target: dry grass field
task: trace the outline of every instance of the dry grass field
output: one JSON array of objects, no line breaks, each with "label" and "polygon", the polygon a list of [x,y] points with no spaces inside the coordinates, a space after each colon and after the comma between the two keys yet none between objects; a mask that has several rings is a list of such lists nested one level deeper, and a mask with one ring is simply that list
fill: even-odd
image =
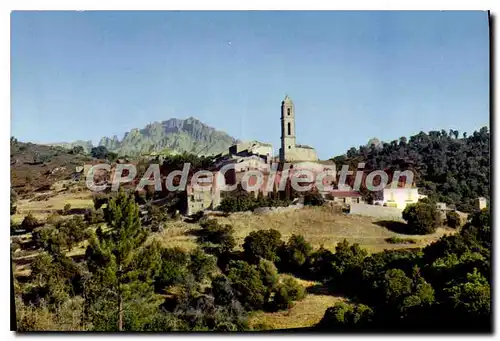
[{"label": "dry grass field", "polygon": [[[358,243],[369,252],[376,252],[388,249],[415,247],[423,247],[445,235],[454,233],[454,229],[440,228],[433,234],[422,236],[407,235],[394,232],[378,223],[380,219],[362,216],[348,215],[338,212],[327,206],[320,207],[307,207],[293,211],[257,215],[249,213],[236,213],[229,216],[217,218],[220,223],[233,225],[236,233],[238,244],[242,244],[244,239],[250,232],[263,229],[277,229],[282,235],[282,239],[286,240],[293,234],[300,234],[317,249],[322,245],[326,248],[333,250],[337,243],[345,239],[351,243]],[[390,244],[384,240],[391,237],[410,238],[415,240],[416,244]]]},{"label": "dry grass field", "polygon": [[285,311],[273,312],[264,312],[260,311],[252,314],[249,321],[251,326],[255,328],[260,328],[269,330],[274,329],[300,328],[313,326],[319,322],[325,313],[326,309],[341,301],[345,301],[345,298],[328,294],[326,288],[322,291],[318,282],[314,282],[297,279],[306,289],[309,293],[302,301],[294,302],[293,307]]}]

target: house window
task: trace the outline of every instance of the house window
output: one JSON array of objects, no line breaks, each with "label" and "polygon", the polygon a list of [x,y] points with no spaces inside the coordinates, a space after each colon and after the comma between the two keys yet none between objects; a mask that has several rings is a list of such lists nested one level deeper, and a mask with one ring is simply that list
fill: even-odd
[{"label": "house window", "polygon": [[292,123],[288,122],[288,135],[291,135],[291,124]]},{"label": "house window", "polygon": [[287,115],[290,116],[290,108],[287,108]]}]

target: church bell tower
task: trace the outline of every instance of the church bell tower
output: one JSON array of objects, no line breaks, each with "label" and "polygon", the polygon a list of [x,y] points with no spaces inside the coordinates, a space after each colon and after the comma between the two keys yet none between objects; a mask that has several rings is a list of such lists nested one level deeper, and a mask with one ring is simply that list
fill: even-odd
[{"label": "church bell tower", "polygon": [[281,110],[281,141],[280,158],[280,162],[285,162],[287,159],[287,155],[293,154],[295,147],[296,143],[295,128],[295,116],[294,105],[291,99],[286,95],[284,100],[282,101]]}]

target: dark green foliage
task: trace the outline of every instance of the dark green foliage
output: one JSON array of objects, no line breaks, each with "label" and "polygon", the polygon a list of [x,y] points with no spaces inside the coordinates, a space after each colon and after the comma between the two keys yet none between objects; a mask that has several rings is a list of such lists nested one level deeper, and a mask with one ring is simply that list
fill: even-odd
[{"label": "dark green foliage", "polygon": [[342,302],[338,302],[334,306],[327,309],[324,316],[317,326],[320,328],[326,330],[338,331],[341,330],[357,330],[361,331],[363,327],[370,326],[373,319],[374,311],[364,304],[350,304]]},{"label": "dark green foliage", "polygon": [[456,310],[457,315],[462,315],[461,317],[465,320],[469,318],[473,319],[473,321],[478,321],[490,318],[491,310],[491,289],[490,285],[485,277],[475,269],[471,273],[467,273],[466,281],[456,280],[451,282],[451,286],[445,290],[448,295],[447,302],[451,308]]},{"label": "dark green foliage", "polygon": [[107,159],[109,155],[109,152],[107,148],[103,146],[99,146],[97,147],[93,147],[90,152],[90,153],[93,158],[102,159]]},{"label": "dark green foliage", "polygon": [[245,257],[250,263],[258,263],[260,258],[263,258],[274,262],[278,260],[277,252],[282,247],[283,243],[281,239],[281,235],[278,230],[271,229],[269,230],[260,230],[251,232],[245,239],[243,246]]},{"label": "dark green foliage", "polygon": [[85,211],[84,216],[85,221],[90,225],[97,224],[104,222],[104,213],[102,209],[97,209],[90,208]]},{"label": "dark green foliage", "polygon": [[258,266],[258,270],[262,281],[267,290],[265,297],[265,304],[269,303],[270,298],[272,294],[276,289],[279,281],[279,277],[277,269],[275,265],[271,261],[264,259],[260,259]]},{"label": "dark green foliage", "polygon": [[218,254],[231,251],[236,245],[235,239],[233,235],[234,231],[233,227],[230,225],[222,225],[218,223],[215,219],[206,220],[200,224],[202,228],[199,239],[201,243],[207,244],[210,246],[215,244],[214,251]]},{"label": "dark green foliage", "polygon": [[380,148],[361,146],[357,149],[353,148],[345,155],[333,158],[337,165],[351,165],[350,169],[354,168],[360,162],[365,163],[365,171],[385,169],[390,171],[411,169],[415,174],[416,185],[426,194],[438,201],[456,205],[457,210],[465,212],[474,212],[474,201],[478,197],[490,198],[490,134],[487,127],[483,127],[468,137],[455,138],[456,134],[449,134],[437,131],[432,131],[427,134],[422,132],[407,139],[401,139],[399,143],[386,143]]},{"label": "dark green foliage", "polygon": [[385,241],[392,244],[415,244],[417,240],[409,238],[392,237],[388,237],[390,238],[386,238]]},{"label": "dark green foliage", "polygon": [[231,304],[236,298],[235,294],[232,288],[232,284],[231,280],[227,277],[223,275],[217,275],[212,281],[212,294],[215,298],[215,302],[217,305],[226,306]]},{"label": "dark green foliage", "polygon": [[253,211],[257,208],[264,207],[282,207],[289,206],[291,202],[290,200],[277,198],[265,197],[260,193],[256,198],[253,193],[249,193],[242,189],[241,190],[229,194],[221,200],[218,210],[228,213],[235,212]]},{"label": "dark green foliage", "polygon": [[87,227],[82,217],[80,216],[75,216],[70,219],[60,223],[58,227],[60,235],[61,233],[65,244],[70,252],[74,246],[85,239],[87,237],[86,230]]},{"label": "dark green foliage", "polygon": [[325,201],[321,194],[317,192],[309,192],[304,195],[304,205],[309,206],[319,206],[323,205]]},{"label": "dark green foliage", "polygon": [[341,242],[336,245],[336,251],[333,256],[333,271],[332,276],[334,281],[343,277],[348,278],[355,275],[359,270],[362,266],[364,260],[367,256],[366,250],[360,248],[359,244],[355,243],[351,245],[345,239]]},{"label": "dark green foliage", "polygon": [[100,228],[90,237],[90,243],[86,253],[86,259],[93,276],[86,288],[86,293],[89,319],[95,330],[139,330],[143,324],[150,322],[151,317],[159,303],[159,298],[154,294],[152,283],[154,271],[149,270],[157,269],[160,261],[159,253],[150,248],[145,249],[152,253],[149,257],[143,248],[143,244],[146,239],[146,233],[140,224],[139,211],[133,197],[121,192],[115,197],[110,199],[105,210],[106,223],[109,230],[105,232]]},{"label": "dark green foliage", "polygon": [[149,227],[152,232],[161,232],[164,228],[165,222],[169,220],[169,217],[165,209],[165,208],[154,205],[147,205],[147,213],[142,220],[142,224]]},{"label": "dark green foliage", "polygon": [[228,276],[232,283],[232,287],[236,297],[247,310],[256,310],[261,309],[264,305],[267,290],[262,281],[259,271],[253,266],[243,261],[232,261],[230,264],[230,268]]},{"label": "dark green foliage", "polygon": [[10,215],[11,215],[15,214],[17,210],[17,206],[16,204],[18,197],[16,192],[12,187],[10,190]]},{"label": "dark green foliage", "polygon": [[440,222],[440,218],[439,213],[435,205],[429,203],[423,202],[419,202],[415,204],[407,205],[403,212],[402,217],[407,221],[408,227],[408,233],[417,234],[427,234],[434,233]]},{"label": "dark green foliage", "polygon": [[190,260],[188,270],[193,274],[196,281],[201,282],[205,281],[205,279],[210,278],[216,269],[216,258],[212,255],[207,254],[202,250],[198,248],[193,251],[190,256]]},{"label": "dark green foliage", "polygon": [[76,154],[74,155],[80,154],[84,154],[85,150],[84,150],[83,146],[75,146],[70,150],[70,154]]},{"label": "dark green foliage", "polygon": [[282,282],[277,285],[276,291],[273,298],[272,305],[274,309],[279,310],[288,309],[293,301],[299,301],[305,297],[305,291],[304,287],[299,284],[297,280],[289,276],[285,276],[282,281]]},{"label": "dark green foliage", "polygon": [[104,204],[107,204],[110,198],[108,195],[99,193],[93,197],[94,209],[97,210],[101,208]]},{"label": "dark green foliage", "polygon": [[63,210],[63,214],[69,214],[70,208],[71,210],[71,204],[67,203],[66,205],[65,203]]},{"label": "dark green foliage", "polygon": [[312,246],[305,240],[303,236],[293,234],[289,239],[287,243],[282,246],[279,251],[279,267],[280,271],[285,272],[300,274],[304,269],[306,262],[308,258],[312,252]]},{"label": "dark green foliage", "polygon": [[155,286],[158,292],[169,286],[179,283],[181,283],[188,274],[189,255],[183,249],[177,248],[166,248],[161,250],[161,261],[160,270],[155,280]]},{"label": "dark green foliage", "polygon": [[41,223],[35,218],[31,212],[29,212],[22,221],[21,226],[23,229],[29,232],[33,231],[33,230],[41,225]]},{"label": "dark green foliage", "polygon": [[455,211],[448,211],[446,217],[446,223],[448,227],[455,228],[460,227],[460,218],[459,214]]},{"label": "dark green foliage", "polygon": [[321,246],[318,250],[314,251],[309,258],[308,263],[309,270],[308,268],[309,275],[312,279],[321,280],[329,279],[333,274],[333,268],[334,254],[330,251]]}]

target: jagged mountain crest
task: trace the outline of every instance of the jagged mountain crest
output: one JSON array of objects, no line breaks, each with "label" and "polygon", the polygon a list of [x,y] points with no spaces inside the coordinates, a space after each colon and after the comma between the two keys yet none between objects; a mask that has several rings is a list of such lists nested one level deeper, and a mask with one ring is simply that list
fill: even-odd
[{"label": "jagged mountain crest", "polygon": [[174,118],[164,121],[151,123],[141,129],[135,128],[130,131],[125,133],[122,140],[119,140],[116,135],[111,138],[107,137],[103,137],[98,144],[104,146],[109,150],[122,154],[130,155],[143,154],[153,152],[158,152],[166,149],[178,152],[188,152],[206,155],[219,153],[225,151],[230,146],[239,141],[224,132],[208,126],[194,117],[190,117],[186,119],[180,119]]}]

